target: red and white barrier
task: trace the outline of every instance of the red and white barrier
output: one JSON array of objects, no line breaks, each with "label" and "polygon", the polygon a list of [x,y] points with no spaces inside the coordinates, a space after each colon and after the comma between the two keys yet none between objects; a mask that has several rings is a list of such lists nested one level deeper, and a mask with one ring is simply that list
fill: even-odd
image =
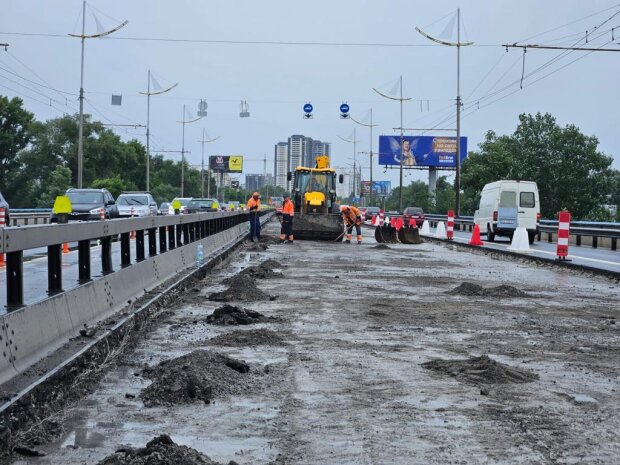
[{"label": "red and white barrier", "polygon": [[[0,208],[0,228],[4,228],[5,226],[5,208]],[[4,253],[0,253],[0,267],[4,267],[5,265],[4,257]]]},{"label": "red and white barrier", "polygon": [[569,238],[570,226],[570,222],[571,216],[569,211],[563,211],[559,212],[558,219],[558,234],[556,255],[558,260],[566,260],[568,255]]},{"label": "red and white barrier", "polygon": [[102,207],[99,211],[100,220],[103,221],[105,220],[105,209],[103,208]]},{"label": "red and white barrier", "polygon": [[453,210],[449,210],[447,216],[448,216],[447,223],[447,229],[446,231],[448,240],[453,240],[454,236],[454,212]]}]

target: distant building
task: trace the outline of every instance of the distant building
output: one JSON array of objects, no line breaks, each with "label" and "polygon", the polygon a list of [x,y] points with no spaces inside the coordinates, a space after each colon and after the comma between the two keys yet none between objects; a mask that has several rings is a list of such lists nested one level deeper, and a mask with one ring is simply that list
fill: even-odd
[{"label": "distant building", "polygon": [[275,145],[274,156],[274,169],[275,185],[284,189],[287,189],[287,172],[289,171],[288,162],[288,142],[280,142]]},{"label": "distant building", "polygon": [[264,183],[264,176],[261,174],[245,174],[245,187],[247,191],[252,192],[259,191],[263,187]]}]

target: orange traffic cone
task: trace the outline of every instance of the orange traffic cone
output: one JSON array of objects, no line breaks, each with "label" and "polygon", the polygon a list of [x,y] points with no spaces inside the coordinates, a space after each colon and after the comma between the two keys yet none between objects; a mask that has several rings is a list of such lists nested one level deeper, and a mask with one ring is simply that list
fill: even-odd
[{"label": "orange traffic cone", "polygon": [[69,253],[69,247],[68,243],[63,243],[62,253],[65,254]]},{"label": "orange traffic cone", "polygon": [[480,230],[478,225],[475,225],[472,234],[471,238],[469,242],[469,245],[476,246],[480,246],[484,245],[480,238]]},{"label": "orange traffic cone", "polygon": [[0,267],[4,267],[5,266],[5,262],[4,253],[0,253]]}]

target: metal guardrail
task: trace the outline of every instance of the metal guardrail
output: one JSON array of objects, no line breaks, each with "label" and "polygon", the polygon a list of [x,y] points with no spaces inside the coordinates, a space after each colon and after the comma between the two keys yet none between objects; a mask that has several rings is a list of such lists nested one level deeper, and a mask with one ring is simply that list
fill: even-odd
[{"label": "metal guardrail", "polygon": [[[23,251],[40,247],[47,247],[48,277],[48,294],[53,295],[63,292],[62,281],[62,243],[78,242],[79,283],[91,282],[91,240],[101,241],[101,252],[102,274],[106,275],[114,272],[112,261],[112,239],[120,236],[121,252],[121,268],[131,266],[130,234],[135,232],[135,258],[137,263],[146,259],[146,245],[145,236],[148,237],[148,256],[153,257],[233,227],[248,220],[248,212],[218,212],[212,213],[155,216],[108,220],[0,228],[0,253],[6,253],[7,301],[7,309],[15,309],[24,305]],[[265,210],[261,215],[269,213]]]},{"label": "metal guardrail", "polygon": [[[578,246],[584,245],[583,237],[591,238],[590,245],[594,248],[599,247],[599,239],[609,239],[610,247],[612,251],[617,250],[618,240],[620,237],[620,223],[606,222],[573,221],[570,226],[570,236],[574,238],[574,244]],[[543,233],[547,235],[547,241],[551,243],[553,240],[554,233],[557,237],[558,223],[556,220],[541,220],[539,228],[538,241],[542,240]],[[462,216],[455,219],[455,230],[467,229],[472,230],[474,224],[472,216]],[[447,221],[447,215],[427,214],[426,217],[431,223],[441,221]]]}]

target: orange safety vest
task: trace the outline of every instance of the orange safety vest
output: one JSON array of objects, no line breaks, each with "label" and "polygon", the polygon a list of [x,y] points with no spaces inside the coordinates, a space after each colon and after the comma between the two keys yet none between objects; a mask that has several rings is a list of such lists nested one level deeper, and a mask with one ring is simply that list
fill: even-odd
[{"label": "orange safety vest", "polygon": [[353,206],[349,206],[349,212],[343,212],[343,215],[345,218],[346,223],[350,225],[356,223],[357,220],[356,220],[358,216],[362,216],[360,210]]},{"label": "orange safety vest", "polygon": [[[252,212],[261,210],[260,209],[260,199],[258,200],[254,200],[252,196],[246,203],[246,208],[247,206],[248,210]],[[251,209],[254,207],[256,207],[256,209]]]},{"label": "orange safety vest", "polygon": [[294,215],[294,206],[293,202],[290,199],[286,199],[288,200],[285,200],[282,208],[282,213],[285,214],[292,216]]}]

